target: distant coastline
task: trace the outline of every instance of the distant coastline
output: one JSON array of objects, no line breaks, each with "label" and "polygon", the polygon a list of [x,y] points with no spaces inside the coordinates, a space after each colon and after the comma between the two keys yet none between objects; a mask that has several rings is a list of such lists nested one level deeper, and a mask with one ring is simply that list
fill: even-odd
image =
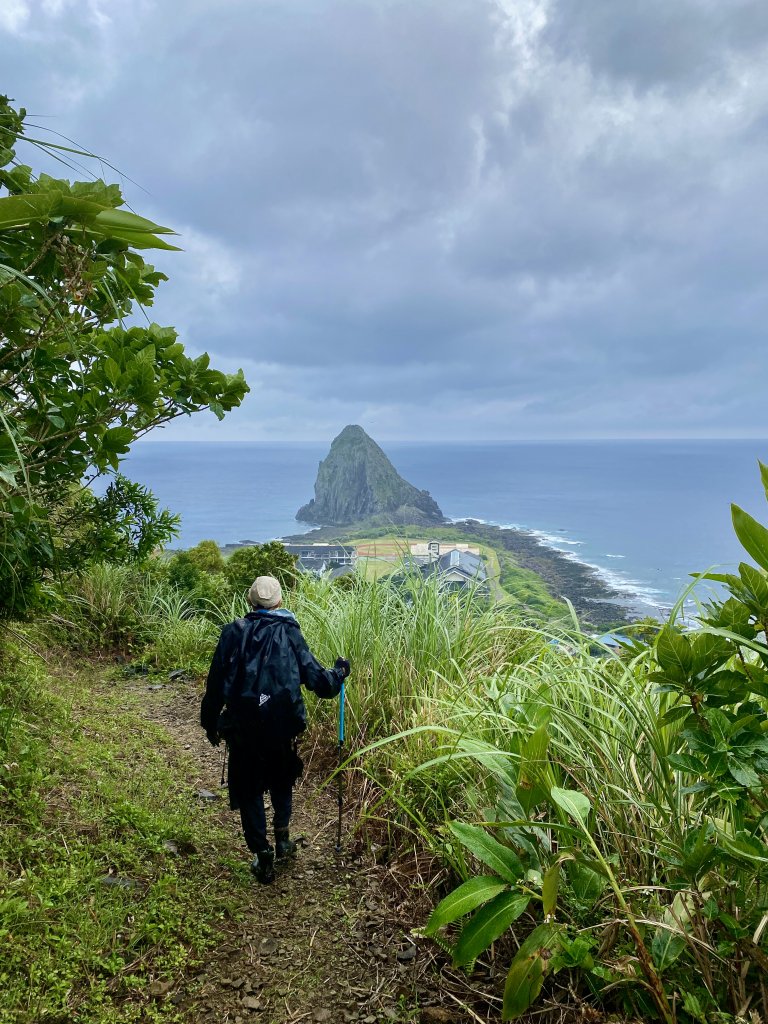
[{"label": "distant coastline", "polygon": [[[743,557],[730,520],[730,502],[735,502],[760,519],[766,500],[756,472],[756,458],[768,459],[766,442],[654,442],[600,443],[392,444],[390,454],[399,473],[434,494],[450,523],[469,519],[516,530],[520,548],[527,545],[528,534],[560,551],[560,555],[534,549],[535,559],[546,559],[563,581],[558,593],[577,589],[575,574],[587,576],[590,595],[641,616],[662,617],[666,608],[672,608],[693,572],[714,568],[731,572]],[[258,542],[294,535],[310,527],[295,520],[295,511],[305,499],[326,447],[320,444],[264,443],[157,443],[138,445],[125,462],[126,475],[150,488],[160,504],[182,515],[182,531],[174,547],[190,547],[207,537],[230,543],[246,538]],[[579,571],[575,560],[588,567]]]},{"label": "distant coastline", "polygon": [[[544,565],[556,564],[557,568],[553,581],[563,579],[587,595],[584,600],[603,602],[621,608],[630,617],[635,619],[650,616],[664,618],[671,609],[673,601],[662,599],[662,593],[648,583],[634,580],[623,575],[620,570],[611,570],[591,562],[580,556],[576,542],[524,526],[492,524],[472,519],[455,521],[456,525],[478,522],[482,526],[498,532],[500,536],[509,534],[507,549],[514,552],[520,564],[545,578]],[[624,555],[605,555],[609,559],[623,559]]]}]

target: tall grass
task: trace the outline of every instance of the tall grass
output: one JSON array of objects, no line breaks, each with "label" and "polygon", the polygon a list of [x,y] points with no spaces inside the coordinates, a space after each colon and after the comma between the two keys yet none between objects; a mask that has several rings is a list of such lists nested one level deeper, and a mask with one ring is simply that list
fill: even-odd
[{"label": "tall grass", "polygon": [[354,669],[347,690],[351,723],[351,741],[359,744],[376,737],[430,721],[437,700],[449,684],[491,675],[502,667],[525,657],[533,637],[500,612],[478,609],[471,599],[460,599],[442,589],[433,579],[407,588],[361,581],[352,589],[341,588],[331,582],[303,578],[291,596],[291,605],[314,652],[327,665],[340,655],[349,659]]},{"label": "tall grass", "polygon": [[[724,992],[732,1012],[749,1006],[748,991],[768,924],[762,865],[734,864],[727,872],[716,863],[706,874],[691,867],[693,857],[706,856],[708,822],[733,835],[737,828],[726,796],[716,804],[700,801],[689,775],[668,760],[680,747],[680,723],[663,717],[672,698],[651,683],[650,651],[594,657],[594,643],[573,629],[536,629],[510,617],[507,612],[446,592],[434,580],[397,586],[358,580],[348,586],[302,576],[287,597],[313,652],[328,666],[341,654],[353,664],[347,688],[349,763],[366,782],[356,787],[358,817],[387,832],[392,847],[405,843],[436,855],[462,879],[472,874],[473,863],[446,827],[454,819],[484,823],[526,859],[534,888],[563,853],[583,860],[585,849],[547,798],[553,787],[583,794],[591,801],[590,839],[616,884],[613,898],[601,882],[590,896],[570,868],[565,874],[561,905],[568,921],[590,945],[599,933],[600,958],[590,982],[593,988],[634,992],[629,1009],[650,1020],[656,1010],[644,997],[625,929],[629,904],[652,946],[660,974],[679,969],[693,992],[703,977],[703,999],[679,991],[689,1007],[679,1020],[731,1019],[709,1013]],[[202,674],[209,663],[221,625],[245,613],[243,595],[231,592],[225,602],[193,605],[156,575],[145,580],[124,570],[97,568],[82,578],[67,606],[91,634],[113,639],[127,634],[158,667],[188,667]],[[336,704],[308,701],[316,734],[334,734]],[[670,952],[669,934],[678,945]]]},{"label": "tall grass", "polygon": [[[387,795],[378,814],[391,830],[402,827],[451,865],[459,878],[471,878],[474,868],[446,825],[453,819],[485,823],[524,859],[534,891],[549,870],[557,871],[563,856],[587,864],[590,847],[580,842],[548,796],[554,787],[586,795],[591,803],[589,836],[615,881],[616,899],[607,894],[605,877],[588,897],[567,870],[560,901],[560,917],[591,944],[599,933],[601,960],[589,953],[600,988],[618,986],[632,996],[624,1008],[652,1020],[659,1008],[684,1000],[689,1011],[670,1010],[666,1020],[737,1020],[750,1005],[768,1007],[765,985],[757,982],[768,961],[761,949],[768,922],[765,882],[767,855],[723,861],[714,858],[712,822],[727,840],[739,841],[739,821],[727,791],[717,803],[701,800],[689,774],[669,760],[679,748],[680,724],[663,724],[669,698],[650,681],[650,654],[594,659],[589,642],[572,636],[569,654],[549,644],[545,632],[531,629],[528,643],[518,650],[526,653],[486,678],[469,670],[443,678],[441,688],[426,695],[419,717],[403,733],[376,741],[363,752],[359,764]],[[640,961],[644,955],[668,993],[653,1003],[645,999]]]}]

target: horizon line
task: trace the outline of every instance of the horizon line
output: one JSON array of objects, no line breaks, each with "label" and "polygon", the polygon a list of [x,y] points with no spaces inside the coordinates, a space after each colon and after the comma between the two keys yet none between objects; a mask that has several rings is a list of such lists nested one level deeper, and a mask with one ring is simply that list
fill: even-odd
[{"label": "horizon line", "polygon": [[[748,441],[768,443],[768,436],[741,435],[737,436],[650,436],[635,435],[629,436],[529,437],[495,438],[405,438],[379,437],[381,443],[412,444],[497,444],[613,442],[669,442]],[[313,438],[256,438],[224,438],[220,439],[202,438],[169,438],[144,436],[132,443],[203,444],[295,444],[320,445],[327,443]]]}]

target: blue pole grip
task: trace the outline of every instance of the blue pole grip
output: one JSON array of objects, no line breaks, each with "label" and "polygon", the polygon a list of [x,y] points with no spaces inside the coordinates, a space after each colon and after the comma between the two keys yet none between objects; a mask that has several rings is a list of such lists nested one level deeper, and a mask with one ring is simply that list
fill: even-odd
[{"label": "blue pole grip", "polygon": [[339,738],[339,745],[343,744],[344,740],[344,735],[345,723],[344,719],[345,711],[345,688],[343,680],[341,684],[340,695],[339,722],[339,730],[338,734]]}]

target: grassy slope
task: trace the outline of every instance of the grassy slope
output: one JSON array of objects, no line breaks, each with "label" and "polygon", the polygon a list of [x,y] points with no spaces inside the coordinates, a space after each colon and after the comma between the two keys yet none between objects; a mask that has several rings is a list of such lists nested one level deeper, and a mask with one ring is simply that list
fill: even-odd
[{"label": "grassy slope", "polygon": [[[216,923],[225,912],[233,886],[249,884],[244,874],[240,881],[211,876],[210,860],[204,852],[217,828],[183,781],[186,771],[164,733],[137,714],[137,697],[119,683],[101,685],[92,673],[61,669],[52,675],[37,661],[20,654],[14,668],[3,671],[0,686],[0,813],[5,827],[0,832],[0,1022],[118,1021],[179,1020],[174,1004],[151,999],[162,980],[191,967],[212,940]],[[110,873],[130,881],[125,887],[100,880]],[[182,857],[165,847],[166,842],[175,843]]]},{"label": "grassy slope", "polygon": [[[233,1021],[251,1019],[249,1000],[264,1024],[306,1019],[328,1010],[334,1022],[351,1010],[404,1024],[421,1019],[421,1001],[448,1002],[447,990],[473,998],[461,975],[442,976],[431,955],[405,967],[396,954],[412,945],[408,932],[414,923],[390,884],[378,884],[386,872],[356,855],[351,862],[333,857],[335,797],[311,778],[300,791],[293,825],[308,838],[297,863],[279,867],[277,883],[267,891],[253,884],[241,834],[218,823],[223,805],[199,803],[183,780],[195,778],[214,788],[218,770],[197,724],[198,685],[185,681],[148,696],[147,677],[126,677],[113,667],[82,662],[47,671],[39,660],[19,657],[15,669],[0,665],[0,763],[0,1024],[115,1024],[127,1022]],[[378,954],[372,959],[368,928],[375,919]],[[124,887],[101,882],[107,872],[135,884]],[[344,827],[345,850],[353,820],[347,808]],[[411,895],[408,913],[424,901]]]}]

